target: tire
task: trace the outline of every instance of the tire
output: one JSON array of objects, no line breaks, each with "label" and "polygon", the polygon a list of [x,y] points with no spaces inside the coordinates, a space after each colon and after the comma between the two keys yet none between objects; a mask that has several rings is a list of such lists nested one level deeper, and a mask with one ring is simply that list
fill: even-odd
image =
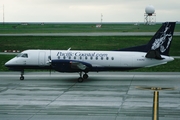
[{"label": "tire", "polygon": [[85,79],[89,78],[88,77],[88,74],[84,74],[83,77]]},{"label": "tire", "polygon": [[20,80],[24,80],[24,76],[22,76],[21,75]]},{"label": "tire", "polygon": [[81,77],[79,79],[78,77],[78,82],[81,83],[85,80]]}]

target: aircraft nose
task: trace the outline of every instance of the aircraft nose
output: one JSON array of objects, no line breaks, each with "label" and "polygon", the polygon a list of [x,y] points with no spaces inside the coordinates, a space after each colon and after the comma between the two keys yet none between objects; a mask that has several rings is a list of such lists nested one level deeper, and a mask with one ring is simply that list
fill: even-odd
[{"label": "aircraft nose", "polygon": [[10,60],[5,63],[6,68],[7,67],[9,67],[14,64],[15,60],[13,59]]},{"label": "aircraft nose", "polygon": [[9,61],[5,63],[5,66],[8,67],[9,65]]}]

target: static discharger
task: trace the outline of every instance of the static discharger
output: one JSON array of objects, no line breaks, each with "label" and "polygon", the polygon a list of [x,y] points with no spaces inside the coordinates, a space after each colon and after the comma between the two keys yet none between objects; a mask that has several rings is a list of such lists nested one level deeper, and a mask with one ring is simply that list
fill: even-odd
[{"label": "static discharger", "polygon": [[153,90],[154,91],[153,102],[152,116],[152,120],[159,120],[159,91],[164,90],[173,90],[176,88],[168,88],[154,87],[143,87],[137,86],[139,87],[135,87],[138,89],[143,90]]}]

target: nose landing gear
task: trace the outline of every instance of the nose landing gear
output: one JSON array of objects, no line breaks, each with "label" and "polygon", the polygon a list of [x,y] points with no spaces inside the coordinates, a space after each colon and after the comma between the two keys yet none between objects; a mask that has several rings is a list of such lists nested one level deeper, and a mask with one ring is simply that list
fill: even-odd
[{"label": "nose landing gear", "polygon": [[22,70],[21,73],[20,80],[24,80],[24,75],[23,77],[24,73],[24,70]]}]

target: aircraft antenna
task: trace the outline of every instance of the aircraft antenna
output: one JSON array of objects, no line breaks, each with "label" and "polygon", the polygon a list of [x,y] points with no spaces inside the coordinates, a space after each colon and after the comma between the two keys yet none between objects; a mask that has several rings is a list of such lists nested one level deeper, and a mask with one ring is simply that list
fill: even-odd
[{"label": "aircraft antenna", "polygon": [[66,51],[70,51],[71,50],[71,46],[70,48]]}]

